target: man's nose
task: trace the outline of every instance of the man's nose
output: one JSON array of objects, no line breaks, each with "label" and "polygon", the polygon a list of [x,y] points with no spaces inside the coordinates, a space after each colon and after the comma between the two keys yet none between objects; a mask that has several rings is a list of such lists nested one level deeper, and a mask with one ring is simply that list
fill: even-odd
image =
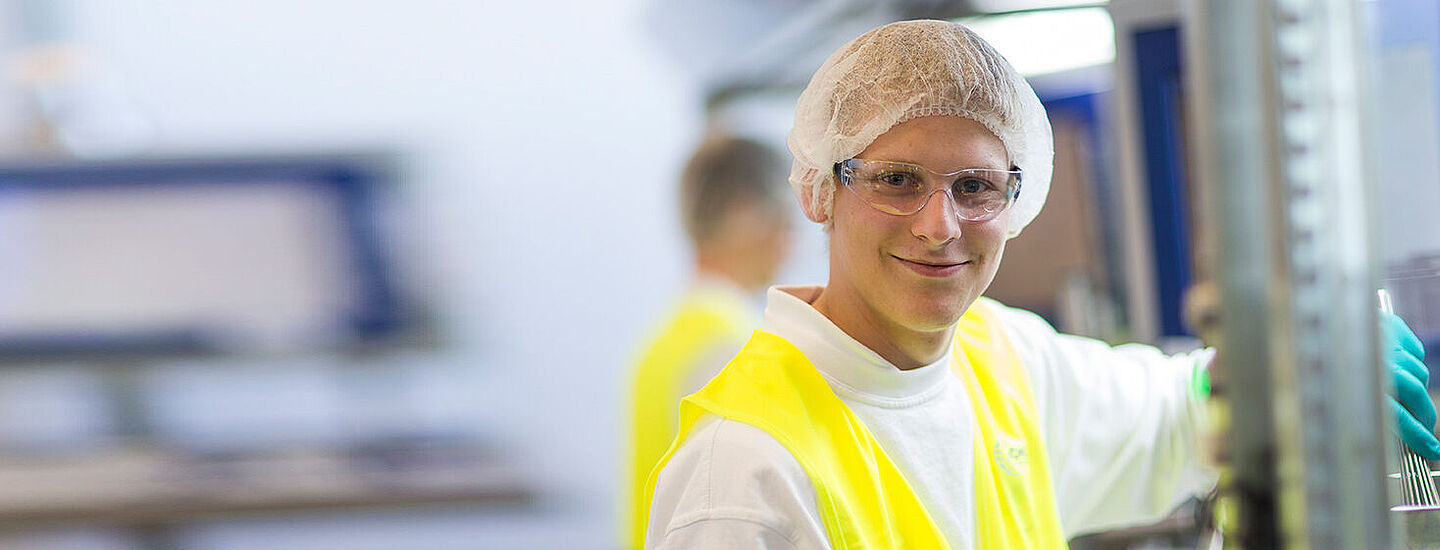
[{"label": "man's nose", "polygon": [[947,189],[941,188],[932,192],[924,206],[912,216],[912,234],[925,241],[927,245],[936,246],[942,245],[960,237],[961,233],[961,225],[958,215],[957,208]]}]

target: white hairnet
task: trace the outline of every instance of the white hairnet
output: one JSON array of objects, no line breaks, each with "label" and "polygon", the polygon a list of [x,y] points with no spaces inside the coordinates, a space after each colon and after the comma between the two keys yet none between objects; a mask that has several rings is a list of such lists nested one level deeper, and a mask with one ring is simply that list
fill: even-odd
[{"label": "white hairnet", "polygon": [[1022,170],[1022,190],[1011,212],[1007,237],[1015,237],[1041,210],[1051,181],[1053,145],[1050,125],[1042,104],[1027,82],[1004,58],[970,29],[952,22],[928,20],[896,22],[869,31],[834,52],[818,70],[798,99],[793,127],[786,140],[794,159],[789,180],[801,202],[808,196],[815,211],[832,214],[835,184],[832,165],[856,156],[882,134],[904,121],[927,116],[957,116],[977,121],[996,135],[1006,147],[1011,163]]}]

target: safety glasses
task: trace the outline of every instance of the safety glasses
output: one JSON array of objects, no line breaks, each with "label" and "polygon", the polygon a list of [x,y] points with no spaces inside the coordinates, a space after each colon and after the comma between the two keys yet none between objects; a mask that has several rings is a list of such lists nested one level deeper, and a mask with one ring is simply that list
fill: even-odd
[{"label": "safety glasses", "polygon": [[985,169],[969,169],[948,173],[937,173],[916,164],[869,160],[855,158],[837,163],[834,168],[836,177],[842,185],[872,207],[883,212],[898,215],[910,215],[923,209],[935,193],[944,192],[955,206],[958,217],[963,221],[980,222],[994,219],[1018,198],[1021,185],[1021,171],[1013,166],[1011,170]]}]

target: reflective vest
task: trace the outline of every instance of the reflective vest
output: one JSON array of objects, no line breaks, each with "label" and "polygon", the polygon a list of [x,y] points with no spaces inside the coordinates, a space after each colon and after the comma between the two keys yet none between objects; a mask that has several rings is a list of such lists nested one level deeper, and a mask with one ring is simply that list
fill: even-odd
[{"label": "reflective vest", "polygon": [[[838,398],[803,353],[778,336],[757,330],[738,356],[704,388],[681,402],[681,435],[649,476],[643,505],[647,514],[658,473],[705,413],[749,424],[767,432],[791,452],[816,487],[816,500],[832,549],[915,549],[948,548],[943,535],[890,458],[856,414]],[[992,302],[983,298],[968,310],[956,327],[953,364],[969,396],[978,426],[974,438],[976,541],[979,548],[1065,548],[1041,432],[1027,373],[1004,336]]]},{"label": "reflective vest", "polygon": [[682,387],[689,380],[702,361],[723,350],[722,346],[733,346],[732,351],[737,351],[756,322],[744,298],[725,290],[702,287],[693,291],[682,300],[672,317],[659,333],[633,373],[630,459],[627,473],[625,543],[632,548],[643,548],[646,510],[639,497],[650,472],[674,440],[678,430],[680,401],[691,388]]}]

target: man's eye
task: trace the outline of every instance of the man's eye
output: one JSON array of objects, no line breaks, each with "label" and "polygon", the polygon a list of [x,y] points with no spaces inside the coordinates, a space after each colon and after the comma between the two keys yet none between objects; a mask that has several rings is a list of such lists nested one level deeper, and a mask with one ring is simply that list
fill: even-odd
[{"label": "man's eye", "polygon": [[912,184],[913,179],[909,174],[894,172],[880,174],[875,178],[878,182],[890,187],[905,187]]},{"label": "man's eye", "polygon": [[972,194],[984,192],[990,188],[989,182],[976,178],[967,178],[955,182],[954,189],[964,194]]}]

